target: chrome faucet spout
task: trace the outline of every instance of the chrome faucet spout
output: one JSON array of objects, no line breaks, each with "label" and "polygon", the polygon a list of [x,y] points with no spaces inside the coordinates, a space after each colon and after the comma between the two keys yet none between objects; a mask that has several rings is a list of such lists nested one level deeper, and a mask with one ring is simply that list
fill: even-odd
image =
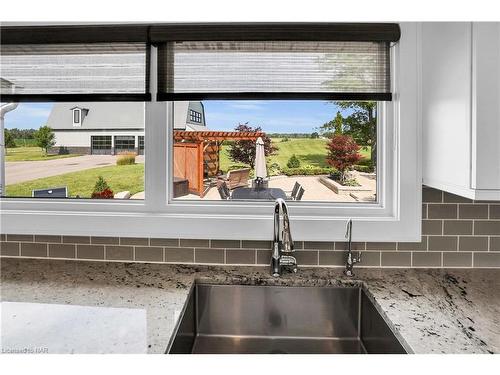
[{"label": "chrome faucet spout", "polygon": [[354,269],[354,264],[361,262],[361,255],[359,252],[357,257],[353,256],[352,251],[352,219],[349,219],[346,226],[346,232],[345,237],[348,241],[347,249],[348,249],[346,264],[346,266],[344,272],[345,275],[350,277],[354,276],[353,267]]},{"label": "chrome faucet spout", "polygon": [[294,245],[291,234],[288,208],[284,200],[280,198],[275,201],[274,212],[274,228],[273,245],[271,261],[271,271],[272,275],[277,277],[281,275],[283,268],[290,268],[293,272],[297,272],[297,262],[295,257],[290,254],[294,251]]}]

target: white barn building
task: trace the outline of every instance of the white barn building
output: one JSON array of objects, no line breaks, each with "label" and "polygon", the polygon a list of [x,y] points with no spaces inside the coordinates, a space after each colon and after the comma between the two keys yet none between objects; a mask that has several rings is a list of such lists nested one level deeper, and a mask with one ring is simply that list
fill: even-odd
[{"label": "white barn building", "polygon": [[[104,154],[118,154],[122,152],[135,152],[139,154],[144,154],[144,142],[145,104],[141,102],[80,102],[76,103],[55,103],[47,121],[47,125],[52,128],[55,135],[56,145],[49,151],[53,153]],[[174,130],[206,130],[205,114],[202,102],[197,101],[187,102],[174,102]]]}]

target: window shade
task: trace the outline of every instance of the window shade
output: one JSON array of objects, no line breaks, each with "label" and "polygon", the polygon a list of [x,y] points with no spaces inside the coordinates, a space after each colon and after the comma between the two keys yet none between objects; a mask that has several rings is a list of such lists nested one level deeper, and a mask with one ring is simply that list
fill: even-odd
[{"label": "window shade", "polygon": [[390,83],[389,42],[283,41],[188,41],[164,43],[159,48],[159,100],[166,100],[252,98],[308,98],[346,100],[391,100]]},{"label": "window shade", "polygon": [[146,43],[103,43],[73,44],[34,44],[2,45],[1,52],[1,69],[0,74],[2,81],[1,92],[3,101],[15,100],[20,101],[27,100],[34,101],[41,100],[45,101],[56,100],[97,100],[101,99],[112,100],[145,100],[148,95],[147,52]]}]

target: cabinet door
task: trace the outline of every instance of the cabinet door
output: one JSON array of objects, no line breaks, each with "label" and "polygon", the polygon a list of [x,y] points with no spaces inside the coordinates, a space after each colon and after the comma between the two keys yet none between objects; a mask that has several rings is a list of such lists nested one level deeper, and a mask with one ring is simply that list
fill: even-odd
[{"label": "cabinet door", "polygon": [[479,190],[500,190],[500,23],[477,22],[472,25],[473,50],[472,113],[472,187]]},{"label": "cabinet door", "polygon": [[458,192],[471,189],[471,83],[472,79],[471,64],[471,32],[472,24],[463,22],[459,23],[435,22],[422,24],[421,42],[422,48],[422,115],[423,137],[423,183],[444,190]]}]

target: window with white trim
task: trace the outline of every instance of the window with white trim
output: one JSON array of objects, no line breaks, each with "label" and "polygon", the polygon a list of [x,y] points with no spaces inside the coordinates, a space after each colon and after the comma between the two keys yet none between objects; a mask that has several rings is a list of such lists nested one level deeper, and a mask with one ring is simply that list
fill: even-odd
[{"label": "window with white trim", "polygon": [[[273,200],[280,198],[293,202],[330,202],[373,203],[377,201],[377,109],[383,102],[369,101],[272,100],[208,100],[203,102],[206,119],[203,130],[173,130],[173,198],[198,201]],[[184,116],[175,111],[173,123],[178,124]],[[188,107],[191,102],[175,102],[182,108]]]},{"label": "window with white trim", "polygon": [[81,109],[78,108],[74,108],[73,111],[73,126],[81,126]]},{"label": "window with white trim", "polygon": [[191,122],[200,123],[202,122],[202,116],[200,112],[193,110],[190,109],[189,112],[189,117]]},{"label": "window with white trim", "polygon": [[[30,102],[21,102],[17,108],[6,115],[4,121],[5,130],[16,140],[6,145],[5,162],[5,189],[2,196],[8,199],[46,198],[71,200],[92,199],[142,200],[145,194],[144,177],[144,156],[139,154],[136,137],[145,135],[144,122],[144,103],[132,102],[85,102],[85,107],[75,107],[75,103],[55,102],[46,103]],[[38,147],[37,138],[45,140],[45,147]],[[92,117],[85,117],[86,111],[91,111]],[[68,120],[68,115],[72,115],[73,125]]]},{"label": "window with white trim", "polygon": [[[61,94],[60,87],[47,89],[53,100],[66,95],[81,95],[81,101],[124,101],[128,99],[145,101],[145,153],[144,200],[19,199],[1,197],[2,230],[6,233],[39,233],[189,238],[270,239],[272,234],[272,200],[199,200],[177,199],[174,184],[178,182],[175,175],[176,106],[185,101],[252,101],[271,100],[376,101],[377,181],[376,202],[290,201],[289,206],[295,240],[339,240],[343,238],[346,219],[354,218],[354,241],[418,241],[420,234],[420,165],[418,157],[419,127],[418,121],[417,24],[401,24],[401,39],[390,44],[389,40],[366,42],[354,32],[344,34],[353,39],[344,43],[338,39],[327,41],[331,34],[300,33],[300,35],[318,35],[318,41],[292,41],[296,36],[291,28],[291,38],[284,38],[282,34],[286,27],[270,31],[288,41],[265,40],[266,31],[259,30],[255,35],[264,40],[229,43],[215,33],[199,33],[206,39],[183,42],[181,38],[197,28],[172,32],[171,25],[165,29],[153,26],[147,30],[152,45],[143,50],[149,57],[133,63],[141,79],[125,80],[129,87],[119,87],[120,79],[103,82],[109,87],[93,89],[87,98],[80,87],[63,88],[69,94]],[[254,66],[259,70],[247,80],[243,80],[252,66],[246,63],[247,56],[266,57]],[[4,98],[26,100],[30,95],[39,99],[29,82],[23,94],[9,94]],[[118,69],[115,76],[133,77],[130,70]],[[386,26],[381,27],[375,38],[385,39]],[[14,68],[5,79],[16,81]],[[207,64],[207,69],[193,69],[203,61]],[[216,79],[222,71],[224,79]],[[309,74],[313,68],[317,73]]]},{"label": "window with white trim", "polygon": [[[274,200],[278,197],[292,201],[347,202],[377,202],[376,159],[377,129],[377,101],[391,101],[389,42],[295,41],[191,41],[166,43],[159,46],[160,93],[175,99],[180,94],[194,99],[198,96],[226,98],[226,101],[204,101],[206,131],[175,131],[173,135],[173,198],[216,200]],[[331,102],[330,113],[317,116],[318,107],[326,107]],[[319,97],[339,99],[335,101],[310,100]],[[196,119],[195,111],[189,109],[190,119]],[[252,102],[240,100],[245,97],[252,98]],[[170,86],[164,86],[165,82],[171,82]]]}]

